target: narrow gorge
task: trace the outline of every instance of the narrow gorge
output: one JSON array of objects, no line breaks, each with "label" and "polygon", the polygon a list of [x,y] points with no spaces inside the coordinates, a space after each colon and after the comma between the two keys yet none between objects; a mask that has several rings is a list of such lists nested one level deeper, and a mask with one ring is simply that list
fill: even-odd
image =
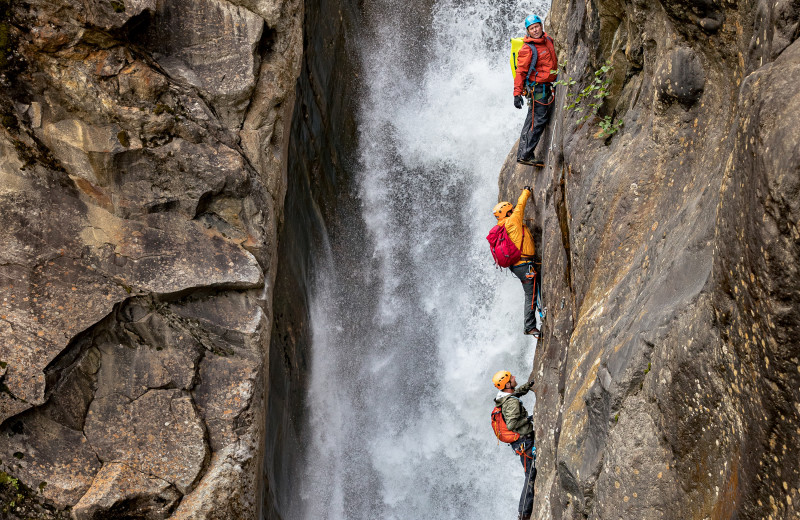
[{"label": "narrow gorge", "polygon": [[[525,403],[534,415],[538,453],[534,519],[787,519],[800,517],[800,273],[800,3],[796,0],[525,0],[509,4],[488,0],[0,0],[0,519],[457,519],[515,518],[522,473],[510,449],[498,445],[489,425],[493,373],[502,368],[537,381]],[[563,65],[552,121],[539,146],[547,158],[543,170],[515,164],[515,140],[524,116],[512,106],[507,44],[531,12],[543,17]],[[527,216],[541,258],[545,315],[540,341],[522,335],[519,281],[492,266],[485,238],[496,200],[515,200],[526,183],[535,187]],[[606,81],[597,116],[585,119],[569,103],[597,77]]]}]

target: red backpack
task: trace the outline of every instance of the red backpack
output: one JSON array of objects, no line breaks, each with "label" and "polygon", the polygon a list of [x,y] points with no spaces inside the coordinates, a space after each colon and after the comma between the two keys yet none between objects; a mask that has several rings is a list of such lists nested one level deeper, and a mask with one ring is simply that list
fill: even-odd
[{"label": "red backpack", "polygon": [[495,406],[492,412],[491,417],[492,427],[499,441],[506,443],[511,443],[517,441],[520,437],[520,435],[508,429],[501,410],[500,406]]},{"label": "red backpack", "polygon": [[[487,238],[490,246],[491,252],[497,265],[504,269],[515,264],[520,260],[522,253],[520,249],[516,246],[509,236],[507,231],[504,225],[496,225],[491,230]],[[524,243],[524,230],[525,226],[523,224],[522,229],[522,240],[521,244]]]}]

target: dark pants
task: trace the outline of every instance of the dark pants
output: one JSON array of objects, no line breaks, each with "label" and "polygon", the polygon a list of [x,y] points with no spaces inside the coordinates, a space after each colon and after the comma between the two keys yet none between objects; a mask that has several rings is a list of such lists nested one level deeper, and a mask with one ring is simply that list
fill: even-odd
[{"label": "dark pants", "polygon": [[527,277],[529,272],[533,273],[532,268],[534,263],[530,262],[525,263],[513,266],[510,269],[514,275],[515,275],[521,280],[525,296],[524,333],[536,328],[536,312],[534,295],[535,287],[535,277]]},{"label": "dark pants", "polygon": [[526,436],[511,444],[511,447],[520,458],[525,474],[525,480],[519,503],[518,512],[523,516],[530,516],[532,512],[534,493],[534,484],[536,476],[536,468],[534,467],[533,452],[534,440],[533,436]]},{"label": "dark pants", "polygon": [[[517,157],[518,160],[532,160],[534,157],[534,151],[547,124],[552,114],[553,99],[552,88],[549,84],[537,84],[534,89],[533,98],[532,102],[528,107],[527,115],[520,136]],[[542,103],[550,103],[548,106]]]}]

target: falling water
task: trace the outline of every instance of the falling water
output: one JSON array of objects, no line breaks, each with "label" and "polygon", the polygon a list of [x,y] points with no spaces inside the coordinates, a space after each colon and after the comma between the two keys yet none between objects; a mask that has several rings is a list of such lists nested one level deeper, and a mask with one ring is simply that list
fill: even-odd
[{"label": "falling water", "polygon": [[[523,381],[530,371],[535,343],[522,334],[522,290],[517,279],[493,267],[485,238],[494,221],[490,211],[497,198],[497,174],[525,116],[512,105],[512,81],[508,61],[509,37],[522,35],[522,20],[529,13],[546,14],[545,0],[516,1],[514,8],[495,0],[441,0],[435,3],[428,19],[417,17],[405,0],[373,0],[367,8],[370,27],[361,43],[364,76],[361,93],[359,163],[349,219],[331,239],[329,255],[312,302],[312,364],[308,392],[309,434],[305,457],[306,478],[295,486],[299,499],[289,518],[440,520],[514,517],[523,473],[508,446],[498,446],[488,422],[495,391],[489,378],[498,369],[509,369]],[[424,31],[414,31],[414,24],[427,24]],[[534,396],[523,398],[530,411]]]}]

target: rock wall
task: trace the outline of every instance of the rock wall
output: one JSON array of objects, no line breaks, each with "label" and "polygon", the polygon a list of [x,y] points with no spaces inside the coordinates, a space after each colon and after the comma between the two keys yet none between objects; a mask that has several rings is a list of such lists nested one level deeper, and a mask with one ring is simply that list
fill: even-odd
[{"label": "rock wall", "polygon": [[607,59],[613,66],[608,95],[598,115],[624,120],[624,127],[608,138],[599,137],[596,121],[579,124],[580,113],[565,109],[567,88],[559,87],[556,115],[542,146],[549,146],[547,168],[537,171],[514,164],[512,152],[500,176],[500,197],[512,199],[524,184],[535,184],[535,206],[530,211],[543,263],[543,295],[548,312],[532,368],[537,400],[535,415],[539,452],[535,519],[622,518],[672,519],[797,518],[800,488],[800,360],[798,305],[800,301],[800,152],[797,120],[800,109],[800,4],[783,0],[733,1],[554,0],[547,30],[556,40],[561,60],[568,59],[565,77],[578,79],[571,92],[586,87]]},{"label": "rock wall", "polygon": [[58,515],[69,510],[74,518],[254,518],[260,515],[266,415],[268,360],[278,239],[286,190],[289,132],[301,63],[303,6],[300,0],[29,0],[0,1],[0,112],[0,381],[0,477],[8,515]]}]

